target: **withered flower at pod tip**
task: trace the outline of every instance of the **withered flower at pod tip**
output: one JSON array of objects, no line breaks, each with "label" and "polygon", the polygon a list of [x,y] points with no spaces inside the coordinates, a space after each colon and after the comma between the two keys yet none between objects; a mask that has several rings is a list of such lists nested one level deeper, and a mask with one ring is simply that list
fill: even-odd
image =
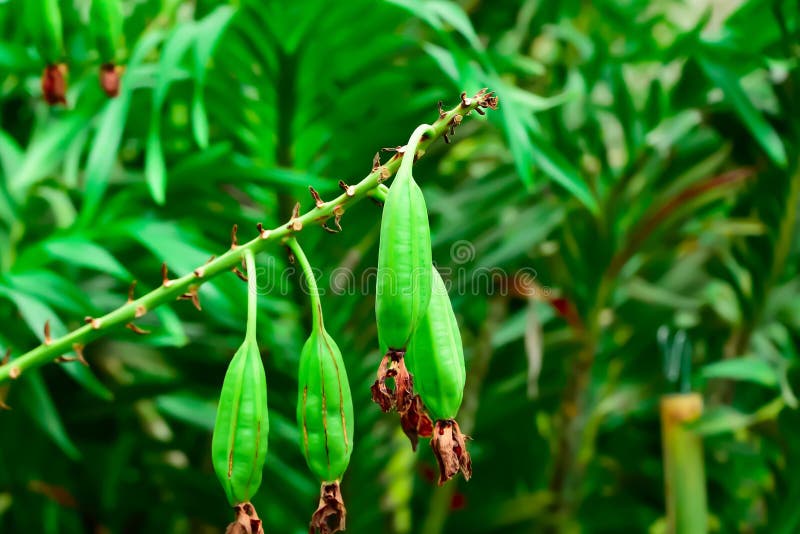
[{"label": "withered flower at pod tip", "polygon": [[319,504],[317,509],[312,516],[311,522],[309,528],[309,534],[331,534],[345,530],[346,522],[346,511],[338,481],[331,482],[323,482],[321,486]]},{"label": "withered flower at pod tip", "polygon": [[390,378],[395,378],[397,374],[396,370],[390,367],[390,354],[388,353],[383,356],[377,372],[377,378],[375,382],[371,387],[371,394],[373,402],[379,405],[383,412],[388,412],[394,407],[394,392],[385,382]]},{"label": "withered flower at pod tip", "polygon": [[[384,412],[388,412],[394,408],[399,413],[403,430],[410,440],[415,451],[420,437],[426,438],[431,436],[433,428],[432,421],[426,412],[420,396],[413,393],[413,378],[405,364],[403,351],[389,350],[383,358],[378,369],[376,381],[371,388],[372,400],[378,404]],[[386,382],[390,379],[394,379],[395,389],[391,388]]]},{"label": "withered flower at pod tip", "polygon": [[225,534],[264,534],[262,523],[257,514],[255,509],[251,503],[247,502],[235,506],[236,517],[235,521],[228,526]]},{"label": "withered flower at pod tip", "polygon": [[115,65],[114,63],[106,63],[100,66],[99,78],[101,87],[108,97],[115,97],[119,94],[120,86],[120,80],[123,68]]},{"label": "withered flower at pod tip", "polygon": [[66,77],[68,69],[66,65],[64,63],[47,65],[42,73],[41,82],[41,87],[43,95],[43,99],[50,105],[61,104],[66,104],[66,90],[67,88]]},{"label": "withered flower at pod tip", "polygon": [[440,473],[438,484],[442,485],[456,475],[460,470],[466,480],[470,480],[472,473],[471,459],[466,447],[466,442],[469,438],[461,433],[458,423],[454,420],[437,420],[431,441],[431,446],[438,462]]},{"label": "withered flower at pod tip", "polygon": [[414,395],[408,405],[407,409],[403,411],[399,411],[401,419],[401,425],[403,430],[411,442],[413,451],[416,451],[419,438],[428,438],[432,437],[433,429],[433,423],[426,411],[420,395]]}]

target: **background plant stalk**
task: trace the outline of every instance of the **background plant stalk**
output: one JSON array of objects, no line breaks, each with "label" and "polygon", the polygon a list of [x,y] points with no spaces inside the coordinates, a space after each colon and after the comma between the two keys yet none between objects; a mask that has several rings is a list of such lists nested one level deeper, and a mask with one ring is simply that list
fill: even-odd
[{"label": "background plant stalk", "polygon": [[660,404],[664,466],[665,491],[667,514],[667,534],[705,534],[707,530],[707,507],[706,484],[702,441],[701,437],[685,425],[701,417],[703,409],[703,399],[699,393],[670,394],[662,397]]}]

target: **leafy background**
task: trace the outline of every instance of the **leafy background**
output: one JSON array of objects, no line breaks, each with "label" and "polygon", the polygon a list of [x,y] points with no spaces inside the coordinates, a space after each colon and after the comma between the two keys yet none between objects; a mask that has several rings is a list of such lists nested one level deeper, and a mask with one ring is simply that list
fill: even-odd
[{"label": "leafy background", "polygon": [[[415,125],[435,119],[437,100],[454,105],[459,91],[491,87],[500,97],[500,111],[465,120],[448,147],[438,142],[415,170],[430,206],[436,261],[458,283],[482,280],[475,291],[454,292],[453,299],[465,342],[468,375],[461,425],[471,436],[475,478],[435,489],[430,451],[411,452],[393,417],[382,415],[368,397],[378,358],[372,295],[331,293],[324,299],[329,329],[343,349],[357,407],[356,447],[344,485],[350,532],[662,532],[665,524],[658,399],[677,387],[666,379],[656,331],[682,329],[691,343],[691,387],[704,395],[707,411],[696,430],[704,436],[712,531],[790,533],[800,530],[799,436],[796,390],[800,309],[798,221],[800,114],[800,12],[796,1],[429,1],[413,0],[330,2],[126,0],[123,93],[108,101],[98,88],[86,1],[62,0],[70,75],[69,107],[49,109],[41,101],[37,79],[43,67],[21,23],[23,0],[0,1],[0,344],[19,354],[41,341],[45,319],[57,335],[124,302],[129,281],[139,279],[138,292],[158,286],[161,261],[183,274],[227,247],[232,224],[250,239],[257,221],[271,227],[288,217],[295,200],[309,208],[308,184],[330,197],[339,179],[353,183],[367,173],[376,149],[403,144]],[[86,348],[91,371],[77,364],[50,365],[0,389],[11,410],[0,413],[0,530],[12,532],[219,532],[231,517],[208,458],[216,399],[227,362],[240,342],[244,326],[245,286],[230,274],[201,288],[202,313],[183,302],[159,309],[140,322],[153,333],[142,338],[123,330]],[[265,480],[255,502],[269,532],[304,532],[319,491],[298,450],[294,416],[297,357],[308,326],[308,304],[291,277],[261,297],[260,339],[269,382],[271,433]],[[310,227],[300,235],[312,262],[326,274],[345,266],[359,275],[376,264],[378,209],[367,201],[348,211],[337,236]],[[258,261],[277,277],[284,273],[286,254],[277,247]],[[532,269],[537,273],[532,297],[514,282]]]}]

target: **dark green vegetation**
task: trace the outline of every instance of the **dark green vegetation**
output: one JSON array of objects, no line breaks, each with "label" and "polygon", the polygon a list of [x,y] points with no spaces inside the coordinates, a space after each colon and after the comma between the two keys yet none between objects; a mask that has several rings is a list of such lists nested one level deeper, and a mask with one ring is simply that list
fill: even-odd
[{"label": "dark green vegetation", "polygon": [[[684,331],[692,350],[687,385],[704,396],[706,413],[694,429],[704,437],[710,528],[718,532],[794,533],[800,530],[800,421],[795,396],[800,326],[798,211],[800,192],[800,10],[796,1],[694,2],[463,1],[239,2],[123,1],[125,50],[115,59],[126,67],[119,96],[110,101],[98,83],[99,59],[85,10],[61,0],[69,78],[66,109],[43,104],[38,80],[44,67],[21,22],[22,0],[0,2],[0,344],[17,356],[40,343],[47,319],[54,338],[124,303],[131,280],[138,279],[137,296],[161,284],[160,264],[166,261],[173,276],[183,275],[228,248],[234,222],[242,241],[255,237],[257,221],[271,228],[288,219],[295,201],[312,208],[309,184],[327,199],[339,194],[338,179],[353,184],[369,173],[376,149],[404,144],[417,124],[436,120],[438,99],[453,107],[460,92],[489,87],[501,97],[499,111],[465,119],[447,146],[438,140],[414,168],[431,214],[433,256],[449,281],[467,360],[466,389],[458,423],[469,434],[474,476],[436,489],[435,462],[426,442],[414,456],[393,415],[384,415],[369,399],[381,353],[376,336],[373,295],[380,211],[369,201],[350,206],[336,236],[310,226],[299,237],[321,275],[326,328],[336,340],[348,370],[356,420],[353,455],[343,484],[350,533],[646,532],[662,532],[665,514],[659,398],[676,388],[665,374],[657,330]],[[201,313],[187,301],[161,307],[136,322],[149,336],[121,329],[85,348],[90,370],[77,363],[52,364],[0,384],[0,396],[13,410],[0,412],[0,532],[216,532],[233,518],[212,467],[210,441],[222,378],[245,330],[246,286],[229,273],[200,288]],[[258,337],[269,385],[270,452],[255,503],[268,533],[303,533],[320,490],[301,453],[295,419],[298,362],[311,314],[298,272],[286,275],[286,252],[277,244],[258,257],[262,287]],[[330,274],[352,270],[351,290],[333,292]]]}]

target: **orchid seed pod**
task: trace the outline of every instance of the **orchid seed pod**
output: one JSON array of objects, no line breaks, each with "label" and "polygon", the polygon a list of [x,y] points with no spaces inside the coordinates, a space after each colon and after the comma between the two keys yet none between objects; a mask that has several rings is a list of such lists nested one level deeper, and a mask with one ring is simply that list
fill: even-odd
[{"label": "orchid seed pod", "polygon": [[354,426],[354,417],[351,393],[346,371],[340,350],[331,336],[325,331],[319,294],[310,264],[296,240],[292,238],[287,243],[305,274],[312,303],[312,331],[301,352],[298,381],[297,421],[302,441],[301,446],[309,468],[321,481],[319,506],[312,516],[309,531],[330,534],[346,529],[346,511],[342,497],[339,483],[348,465],[353,448]]},{"label": "orchid seed pod", "polygon": [[245,339],[229,364],[222,387],[212,440],[212,458],[215,471],[232,506],[253,506],[248,503],[260,486],[268,445],[268,421],[266,376],[256,339],[257,281],[253,252],[245,251],[245,257],[248,273],[248,318]]},{"label": "orchid seed pod", "polygon": [[416,129],[407,146],[397,175],[389,190],[384,206],[381,224],[376,295],[376,314],[380,342],[390,350],[403,351],[427,307],[431,291],[431,250],[430,233],[427,210],[423,194],[412,176],[413,160],[418,144],[428,125]]},{"label": "orchid seed pod", "polygon": [[421,323],[415,332],[408,347],[405,359],[413,377],[415,389],[436,423],[433,429],[431,444],[440,467],[440,486],[461,470],[467,480],[471,477],[471,459],[466,447],[466,439],[455,420],[462,401],[466,375],[462,343],[459,329],[445,285],[438,272],[433,267],[433,288],[429,307]]},{"label": "orchid seed pod", "polygon": [[38,51],[41,58],[46,64],[41,77],[41,86],[43,98],[49,105],[66,104],[66,80],[67,68],[65,64],[61,63],[64,53],[62,21],[62,16],[58,0],[28,0],[24,6],[24,17],[28,32]]},{"label": "orchid seed pod", "polygon": [[430,127],[424,124],[415,130],[405,149],[404,155],[396,177],[389,190],[384,206],[381,224],[376,291],[376,313],[379,341],[387,350],[372,389],[373,398],[385,412],[395,406],[399,410],[410,402],[410,395],[406,396],[402,387],[398,387],[396,393],[385,386],[386,379],[394,376],[397,382],[407,380],[402,360],[407,344],[425,312],[430,300],[432,279],[431,274],[431,247],[429,221],[424,197],[412,174],[413,163],[419,143]]},{"label": "orchid seed pod", "polygon": [[94,35],[96,45],[101,62],[99,77],[101,87],[110,98],[118,95],[120,87],[120,77],[122,69],[116,65],[115,61],[123,33],[123,19],[120,0],[91,0],[90,20]]}]

